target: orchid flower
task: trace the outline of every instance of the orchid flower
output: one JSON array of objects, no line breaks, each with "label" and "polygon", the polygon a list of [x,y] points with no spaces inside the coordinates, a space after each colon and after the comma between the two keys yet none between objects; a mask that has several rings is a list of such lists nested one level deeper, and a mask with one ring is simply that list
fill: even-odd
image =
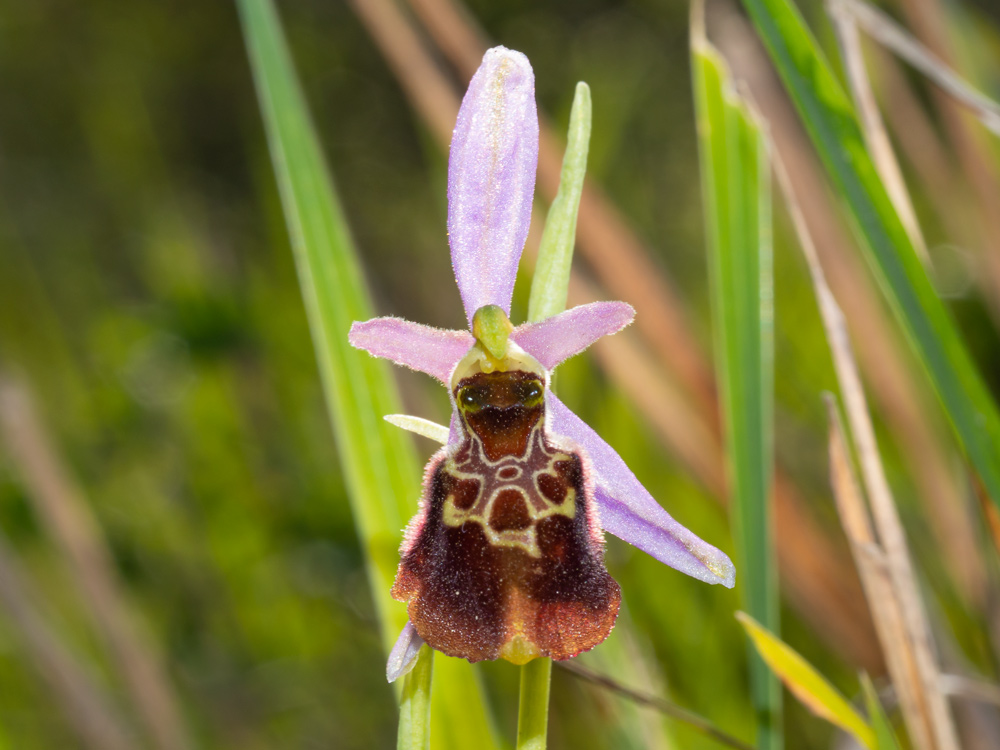
[{"label": "orchid flower", "polygon": [[537,656],[568,659],[601,643],[613,627],[620,601],[619,587],[604,568],[603,531],[615,535],[675,569],[705,582],[734,586],[734,567],[727,556],[675,521],[647,491],[612,448],[548,390],[552,371],[563,361],[630,324],[635,311],[625,302],[597,302],[577,307],[547,319],[514,327],[509,320],[514,279],[529,227],[538,155],[538,129],[532,68],[523,54],[499,46],[487,52],[464,97],[452,139],[448,177],[448,228],[452,262],[470,330],[443,330],[388,316],[352,325],[351,345],[436,378],[448,388],[453,408],[445,446],[432,457],[426,469],[420,509],[406,530],[393,596],[408,604],[409,620],[390,656],[386,675],[391,682],[410,669],[422,644],[469,661],[502,658],[521,664]]}]

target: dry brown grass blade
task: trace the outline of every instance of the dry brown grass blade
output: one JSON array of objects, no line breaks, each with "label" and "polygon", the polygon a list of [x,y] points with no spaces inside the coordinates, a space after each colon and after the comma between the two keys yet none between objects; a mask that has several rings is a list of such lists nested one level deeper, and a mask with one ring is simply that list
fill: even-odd
[{"label": "dry brown grass blade", "polygon": [[862,50],[860,37],[854,16],[846,9],[842,0],[827,0],[828,13],[833,22],[850,88],[853,96],[868,149],[890,197],[919,256],[926,265],[930,264],[927,248],[900,168],[880,114],[869,79]]},{"label": "dry brown grass blade", "polygon": [[437,140],[447,146],[450,142],[460,103],[453,87],[442,70],[427,52],[426,48],[410,22],[400,11],[393,0],[349,0],[350,4],[376,43],[393,72],[402,85],[407,96]]},{"label": "dry brown grass blade", "polygon": [[[958,178],[952,156],[948,153],[941,138],[899,62],[882,48],[868,48],[872,64],[870,70],[876,90],[883,96],[883,108],[890,127],[903,152],[910,160],[915,171],[928,190],[954,191]],[[939,201],[939,205],[946,205],[948,201]]]},{"label": "dry brown grass blade", "polygon": [[971,480],[976,497],[985,516],[987,528],[990,537],[996,550],[1000,553],[1000,513],[990,499],[980,479],[976,476],[972,476]]},{"label": "dry brown grass blade", "polygon": [[945,563],[966,598],[981,607],[985,594],[985,569],[979,553],[976,531],[962,494],[960,479],[948,457],[930,417],[935,411],[925,388],[919,388],[913,374],[920,369],[906,350],[858,254],[850,251],[853,243],[822,176],[822,170],[786,94],[768,62],[766,53],[743,17],[731,12],[731,6],[716,3],[712,31],[717,45],[730,61],[737,77],[747,85],[769,126],[774,148],[781,159],[823,267],[837,298],[842,301],[857,346],[861,364],[892,432],[900,442],[941,548],[948,551]]},{"label": "dry brown grass blade", "polygon": [[[683,304],[664,273],[650,261],[650,252],[596,185],[588,180],[582,195],[576,235],[579,250],[614,297],[627,298],[639,312],[635,325],[671,372],[695,400],[704,417],[711,423],[717,423],[713,376],[701,347],[691,334]],[[474,74],[489,43],[460,5],[452,0],[409,0],[438,46],[467,81]],[[551,201],[557,192],[561,171],[563,139],[542,115],[540,119],[540,136],[538,178],[540,191]]]},{"label": "dry brown grass blade", "polygon": [[1000,686],[967,677],[962,675],[950,674],[941,674],[942,689],[949,695],[979,702],[1000,706]]},{"label": "dry brown grass blade", "polygon": [[[878,670],[881,661],[869,623],[859,602],[859,586],[841,552],[806,511],[792,484],[779,473],[776,477],[776,513],[779,532],[777,536],[783,580],[787,580],[790,599],[836,650],[867,668]],[[601,365],[612,369],[612,377],[629,396],[645,406],[660,437],[681,458],[694,476],[721,499],[723,486],[722,461],[714,393],[708,406],[682,395],[633,338],[620,335],[594,350]],[[392,0],[352,0],[352,5],[393,68],[417,111],[427,117],[432,106],[443,106],[452,118],[458,107],[458,94],[452,87],[449,102],[442,102],[449,84],[405,16]],[[602,298],[574,271],[571,286],[571,304],[578,304]],[[542,221],[533,219],[525,253],[529,260],[536,250]],[[426,119],[445,149],[450,141],[450,130],[435,125],[436,120]],[[468,60],[473,58],[471,40],[453,44],[453,49],[465,49]],[[665,360],[664,367],[674,367],[678,359]],[[482,56],[477,45],[474,56],[476,66]],[[433,0],[426,0],[425,5],[444,7]],[[639,317],[657,320],[645,310]],[[632,362],[632,367],[622,367],[622,362]],[[637,302],[631,293],[625,294],[631,301]],[[417,69],[423,71],[420,76],[412,74]]]},{"label": "dry brown grass blade", "polygon": [[66,568],[97,631],[101,637],[154,746],[163,750],[182,750],[191,746],[172,690],[158,658],[147,641],[140,636],[128,606],[105,540],[89,506],[60,460],[36,410],[27,387],[9,376],[0,375],[0,434],[16,469],[20,473],[36,511],[64,560]]},{"label": "dry brown grass blade", "polygon": [[[834,360],[855,444],[858,448],[864,481],[872,506],[873,514],[885,555],[889,576],[899,601],[905,627],[913,647],[922,697],[934,741],[929,747],[945,750],[958,750],[958,740],[947,700],[940,688],[939,675],[929,624],[920,598],[918,586],[898,513],[878,453],[877,444],[865,401],[859,375],[851,358],[845,325],[828,312],[824,316],[828,321],[828,338],[836,352]],[[830,308],[834,298],[830,294],[820,305]],[[840,325],[839,331],[831,330],[834,325]]]},{"label": "dry brown grass blade", "polygon": [[0,600],[3,615],[12,623],[14,631],[21,641],[26,658],[34,664],[49,687],[56,709],[62,711],[83,745],[94,750],[132,750],[137,747],[130,731],[113,709],[107,696],[55,633],[28,597],[28,592],[39,590],[19,568],[4,539],[0,536]]},{"label": "dry brown grass blade", "polygon": [[[927,743],[917,746],[931,750],[958,750],[958,740],[947,699],[941,689],[929,624],[921,600],[903,529],[882,464],[859,373],[853,356],[843,315],[826,282],[812,240],[782,166],[775,155],[775,172],[808,264],[854,441],[858,451],[862,474],[894,595],[899,603],[905,633],[913,650],[921,709],[921,718],[928,732]],[[917,725],[912,730],[915,742],[924,735]]]},{"label": "dry brown grass blade", "polygon": [[917,687],[919,678],[912,648],[904,626],[902,613],[885,565],[884,554],[877,545],[866,505],[851,460],[839,413],[834,398],[829,395],[826,400],[830,427],[829,444],[831,483],[835,501],[844,531],[850,543],[890,674],[904,719],[914,746],[920,749],[932,747],[931,732]]}]

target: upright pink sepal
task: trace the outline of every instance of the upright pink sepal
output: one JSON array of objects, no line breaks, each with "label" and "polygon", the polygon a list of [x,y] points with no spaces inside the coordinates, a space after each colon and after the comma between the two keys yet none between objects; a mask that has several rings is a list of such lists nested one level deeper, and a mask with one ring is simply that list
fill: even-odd
[{"label": "upright pink sepal", "polygon": [[727,555],[702,540],[671,517],[656,501],[638,480],[613,448],[550,392],[546,397],[553,434],[566,436],[582,446],[589,456],[594,474],[595,492],[602,527],[608,532],[641,549],[660,561],[699,580],[732,588],[735,581],[735,569]]},{"label": "upright pink sepal", "polygon": [[459,361],[476,342],[468,331],[461,331],[440,329],[392,317],[383,317],[352,325],[349,335],[350,344],[373,355],[433,376],[447,385],[451,372]]},{"label": "upright pink sepal", "polygon": [[509,314],[513,287],[519,259],[528,233],[538,157],[538,124],[534,94],[534,75],[524,54],[497,46],[487,52],[464,97],[451,143],[448,180],[448,227],[453,267],[470,326],[476,310],[488,304],[498,305]]},{"label": "upright pink sepal", "polygon": [[415,665],[419,650],[424,645],[424,641],[419,635],[413,625],[408,620],[388,657],[386,672],[387,681],[391,683],[408,673]]},{"label": "upright pink sepal", "polygon": [[583,351],[603,336],[614,334],[631,323],[636,313],[629,304],[622,302],[595,302],[577,307],[536,323],[527,323],[517,327],[511,334],[511,338],[550,371],[563,361]]}]

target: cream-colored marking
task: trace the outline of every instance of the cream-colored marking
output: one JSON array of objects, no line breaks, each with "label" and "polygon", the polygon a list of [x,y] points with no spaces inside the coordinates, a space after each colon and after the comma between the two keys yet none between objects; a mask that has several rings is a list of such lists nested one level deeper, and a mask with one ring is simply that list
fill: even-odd
[{"label": "cream-colored marking", "polygon": [[[521,548],[534,558],[542,557],[537,541],[536,525],[539,520],[557,514],[575,517],[576,492],[570,487],[562,503],[555,505],[539,493],[536,482],[532,498],[520,487],[512,483],[522,479],[525,465],[536,462],[538,453],[545,459],[545,467],[537,472],[557,474],[554,468],[556,461],[572,459],[571,455],[553,450],[545,445],[544,419],[534,426],[528,438],[525,458],[520,459],[504,456],[495,461],[490,460],[479,437],[468,425],[461,407],[459,412],[470,447],[467,457],[460,462],[451,456],[444,467],[457,480],[472,479],[479,483],[479,494],[467,510],[458,510],[453,493],[444,500],[442,522],[451,527],[459,527],[467,522],[477,522],[482,528],[489,541],[496,546]],[[508,341],[506,356],[501,360],[494,359],[478,341],[456,365],[449,382],[453,393],[461,381],[478,373],[498,371],[522,371],[535,373],[547,389],[549,374],[537,360],[512,341]],[[529,528],[522,530],[495,531],[488,522],[496,496],[507,489],[515,490],[524,497],[531,520]],[[519,470],[514,479],[499,479],[499,471],[509,466]],[[489,496],[484,502],[484,494],[488,491]]]},{"label": "cream-colored marking", "polygon": [[[536,514],[526,492],[522,488],[515,485],[499,485],[493,491],[484,508],[477,513],[476,506],[482,494],[482,486],[478,500],[469,510],[462,511],[456,507],[453,494],[449,494],[445,501],[443,511],[443,522],[450,527],[458,527],[467,522],[476,522],[482,527],[487,538],[493,546],[520,548],[533,557],[541,557],[537,542],[535,526]],[[498,531],[492,528],[489,521],[497,496],[506,489],[516,491],[525,501],[532,523],[527,529]]]},{"label": "cream-colored marking", "polygon": [[[505,455],[494,461],[490,460],[486,454],[479,436],[471,429],[467,429],[467,434],[474,445],[474,453],[463,463],[469,463],[473,461],[473,456],[486,467],[491,468],[501,467],[502,464],[512,463],[511,455]],[[544,449],[542,435],[543,427],[540,423],[533,427],[527,441],[527,453],[524,459],[514,459],[518,465],[527,463],[536,451],[541,452],[548,458],[549,454]]]},{"label": "cream-colored marking", "polygon": [[[545,467],[534,472],[532,478],[535,489],[534,498],[518,485],[495,478],[490,488],[489,497],[483,502],[486,478],[477,473],[463,472],[457,464],[450,464],[446,469],[458,480],[472,479],[479,483],[479,494],[467,511],[456,507],[454,494],[449,494],[444,501],[442,520],[445,525],[456,528],[468,522],[479,523],[491,544],[501,547],[520,548],[532,557],[541,558],[541,553],[537,539],[537,522],[554,515],[563,515],[571,519],[575,518],[577,497],[575,488],[569,486],[563,501],[557,504],[550,501],[542,494],[538,485],[538,477],[542,474],[559,475],[555,469],[556,463],[573,459],[569,454],[557,452],[549,455],[546,451],[547,463]],[[499,493],[512,489],[524,499],[531,523],[527,529],[496,531],[489,523],[493,508]],[[528,461],[535,450],[544,450],[542,443],[534,440],[534,433],[529,446]],[[478,458],[486,460],[481,454]]]},{"label": "cream-colored marking", "polygon": [[[497,475],[500,480],[511,482],[519,480],[523,474],[523,469],[520,465],[512,463],[501,467],[497,471]],[[500,477],[500,473],[508,473],[511,469],[514,472],[507,476]]]},{"label": "cream-colored marking", "polygon": [[572,488],[568,488],[566,497],[562,503],[558,505],[552,505],[548,508],[538,513],[536,520],[541,520],[550,516],[557,515],[564,515],[571,519],[575,518],[576,504],[576,491]]}]

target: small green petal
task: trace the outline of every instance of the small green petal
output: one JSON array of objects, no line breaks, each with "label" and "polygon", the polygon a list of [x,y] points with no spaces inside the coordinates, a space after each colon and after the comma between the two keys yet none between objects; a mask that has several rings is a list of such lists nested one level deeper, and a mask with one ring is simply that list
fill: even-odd
[{"label": "small green petal", "polygon": [[581,82],[577,84],[571,111],[567,140],[558,192],[549,209],[541,241],[530,294],[528,321],[539,321],[560,313],[565,309],[576,230],[578,211],[584,184],[591,129],[591,101],[590,90],[586,83]]}]

